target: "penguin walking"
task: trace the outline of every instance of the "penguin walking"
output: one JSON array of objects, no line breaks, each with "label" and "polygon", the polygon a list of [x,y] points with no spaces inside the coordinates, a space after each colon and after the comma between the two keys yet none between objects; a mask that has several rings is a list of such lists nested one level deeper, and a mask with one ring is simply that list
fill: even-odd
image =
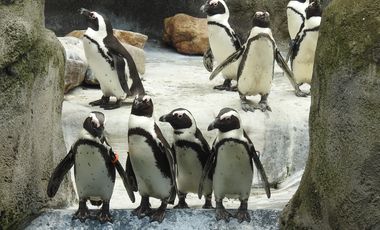
[{"label": "penguin walking", "polygon": [[304,83],[310,84],[312,77],[314,61],[317,44],[319,33],[319,28],[321,20],[322,11],[319,1],[315,1],[310,3],[306,10],[306,19],[304,27],[297,37],[295,42],[292,48],[291,65],[295,80],[298,85],[302,85]]},{"label": "penguin walking", "polygon": [[79,207],[72,219],[78,219],[82,222],[91,215],[85,202],[89,200],[93,205],[102,206],[97,218],[103,223],[108,221],[112,222],[112,218],[109,209],[109,203],[112,195],[115,182],[115,167],[122,179],[125,187],[132,202],[136,200],[131,187],[131,183],[127,177],[123,168],[118,160],[118,156],[113,152],[112,148],[108,145],[104,135],[103,135],[105,120],[104,114],[100,112],[91,112],[85,120],[83,124],[83,129],[78,140],[74,143],[66,157],[61,161],[55,169],[49,181],[47,191],[48,197],[54,197],[65,175],[74,164],[74,174],[79,200]]},{"label": "penguin walking", "polygon": [[[274,73],[274,60],[281,66],[294,86],[296,86],[292,73],[276,46],[270,27],[270,17],[268,12],[256,12],[253,19],[253,28],[252,28],[247,42],[237,51],[231,55],[216,68],[210,76],[211,81],[216,75],[230,64],[235,62],[239,63],[239,66],[237,74],[238,80],[238,90],[241,101],[241,106],[244,111],[252,111],[259,109],[264,112],[267,111],[271,111],[271,109],[267,102]],[[257,104],[252,104],[247,100],[246,96],[253,96],[255,95],[260,95],[262,100]],[[299,88],[295,88],[297,93],[302,94]],[[237,61],[241,58],[240,62]]]},{"label": "penguin walking", "polygon": [[[84,49],[88,62],[98,81],[103,95],[101,99],[88,103],[93,106],[100,106],[106,109],[114,109],[120,107],[122,100],[129,96],[140,94],[146,94],[138,73],[136,65],[132,57],[129,53],[113,34],[113,29],[111,23],[108,18],[94,11],[90,11],[85,8],[80,9],[80,14],[86,17],[88,27],[84,35],[83,40]],[[116,97],[116,103],[109,103],[111,96]]]},{"label": "penguin walking", "polygon": [[[157,221],[161,223],[165,216],[165,212],[168,203],[173,204],[176,195],[175,172],[175,167],[173,157],[170,146],[162,134],[153,117],[153,103],[150,97],[146,95],[137,95],[134,100],[132,107],[131,114],[129,118],[128,138],[129,152],[127,162],[126,171],[129,178],[133,178],[134,190],[138,190],[142,198],[139,207],[135,209],[132,213],[140,218],[150,215],[151,221]],[[153,212],[150,208],[149,197],[153,197],[161,200],[161,206]]]},{"label": "penguin walking", "polygon": [[[174,138],[174,142],[172,146],[172,150],[177,168],[176,173],[176,179],[178,190],[179,203],[173,208],[189,208],[185,200],[188,192],[197,193],[200,182],[200,180],[203,170],[210,155],[210,148],[202,133],[198,128],[195,120],[190,111],[183,108],[178,108],[165,115],[162,116],[158,119],[162,122],[168,122],[172,126],[174,130],[173,134]],[[204,185],[203,194],[205,198],[205,203],[202,208],[208,209],[212,208],[211,200],[212,190],[212,181],[211,174],[206,179]]]},{"label": "penguin walking", "polygon": [[202,193],[204,178],[211,172],[213,176],[213,186],[216,205],[216,220],[224,219],[227,223],[232,215],[223,207],[223,198],[238,198],[241,203],[235,216],[239,222],[245,221],[250,222],[250,216],[247,210],[248,206],[247,203],[250,195],[250,191],[253,177],[253,169],[252,158],[261,176],[264,183],[264,187],[268,198],[270,198],[270,189],[266,174],[257,154],[254,145],[246,133],[241,126],[241,121],[240,116],[236,110],[229,108],[223,108],[219,113],[213,122],[209,125],[208,130],[218,129],[218,134],[214,141],[211,152],[211,156],[208,161],[202,175],[200,187],[198,196]]},{"label": "penguin walking", "polygon": [[[228,21],[229,17],[229,10],[226,4],[223,0],[207,0],[205,4],[201,7],[201,11],[207,14],[209,43],[210,47],[205,53],[203,57],[203,62],[206,69],[211,73],[213,69],[213,61],[215,57],[216,63],[220,63],[226,59],[227,57],[241,48],[241,43],[234,31],[230,26]],[[237,80],[237,75],[238,63],[234,63],[224,69],[222,72],[224,79],[225,79],[223,84],[214,87],[214,89],[231,91],[235,91],[236,87],[231,86],[231,80]]]}]

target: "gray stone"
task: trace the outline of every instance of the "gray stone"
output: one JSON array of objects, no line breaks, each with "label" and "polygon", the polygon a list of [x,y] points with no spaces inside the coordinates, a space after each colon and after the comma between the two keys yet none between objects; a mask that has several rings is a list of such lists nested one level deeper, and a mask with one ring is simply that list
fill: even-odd
[{"label": "gray stone", "polygon": [[38,213],[41,208],[49,206],[59,207],[69,204],[74,198],[71,184],[67,178],[63,182],[60,190],[55,199],[49,199],[46,194],[47,183],[54,168],[66,153],[61,124],[61,114],[63,94],[63,83],[64,57],[63,48],[53,34],[43,28],[43,1],[24,0],[15,2],[9,5],[0,5],[0,27],[4,29],[0,35],[0,102],[1,106],[0,111],[0,198],[0,226],[6,228],[10,226],[15,227],[29,216]]},{"label": "gray stone", "polygon": [[[216,221],[215,216],[215,210],[189,209],[168,209],[164,221],[160,224],[156,222],[150,222],[148,218],[139,219],[135,216],[131,216],[131,210],[121,210],[110,210],[114,220],[113,223],[109,223],[101,224],[96,220],[89,219],[82,223],[78,220],[71,220],[74,211],[48,211],[33,221],[26,229],[43,229],[53,227],[57,230],[73,229],[77,228],[92,229],[179,229],[184,230],[197,229],[201,230],[216,229],[228,230],[233,229],[273,230],[278,229],[278,217],[281,211],[275,210],[248,210],[251,217],[251,222],[238,223],[236,219],[232,218],[228,224],[224,221]],[[92,210],[92,215],[96,216],[96,211]],[[236,213],[236,210],[228,210],[232,213]]]},{"label": "gray stone", "polygon": [[81,84],[85,78],[86,73],[88,66],[87,59],[85,55],[83,46],[82,39],[77,38],[73,37],[59,37],[58,39],[64,47],[66,60],[65,65],[64,88],[64,92],[66,93],[70,90]]},{"label": "gray stone", "polygon": [[380,96],[379,92],[380,86],[380,20],[379,16],[380,6],[379,1],[362,0],[359,5],[356,0],[334,0],[326,9],[323,15],[316,55],[312,85],[312,100],[310,114],[310,154],[305,171],[299,188],[295,195],[286,207],[281,218],[281,229],[380,229],[380,176]]}]

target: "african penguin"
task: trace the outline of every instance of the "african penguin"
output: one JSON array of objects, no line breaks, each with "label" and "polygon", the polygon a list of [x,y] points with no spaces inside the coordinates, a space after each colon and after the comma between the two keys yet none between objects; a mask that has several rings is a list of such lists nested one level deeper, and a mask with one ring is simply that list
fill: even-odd
[{"label": "african penguin", "polygon": [[309,4],[309,0],[290,0],[287,5],[287,12],[288,30],[291,40],[294,40],[301,31],[303,29],[305,21],[305,10],[308,6]]},{"label": "african penguin", "polygon": [[312,77],[314,61],[318,38],[322,12],[321,7],[319,1],[313,1],[306,9],[306,18],[305,25],[303,29],[297,37],[293,47],[292,48],[291,65],[295,80],[297,84],[301,84],[306,83],[310,84]]},{"label": "african penguin", "polygon": [[[175,162],[177,167],[176,174],[176,179],[178,190],[179,203],[173,208],[189,208],[185,200],[187,193],[198,193],[201,175],[207,161],[210,155],[210,149],[207,142],[198,128],[195,120],[191,113],[186,109],[182,108],[178,108],[165,115],[162,116],[158,119],[162,122],[166,122],[170,123],[174,130],[173,134],[174,138],[174,142],[172,146]],[[204,193],[205,201],[203,208],[212,208],[211,202],[212,186],[212,178],[208,177],[205,183]]]},{"label": "african penguin", "polygon": [[[175,172],[175,167],[171,148],[162,134],[153,117],[153,103],[150,97],[146,95],[137,95],[133,102],[131,113],[129,118],[128,139],[129,151],[126,171],[129,177],[134,179],[136,187],[142,197],[140,206],[132,212],[140,218],[150,214],[151,221],[155,221],[162,222],[164,218],[166,208],[168,203],[173,203],[176,195]],[[153,197],[161,200],[161,206],[153,212],[150,208],[149,197]]]},{"label": "african penguin", "polygon": [[[213,58],[215,58],[216,62],[220,63],[226,59],[230,55],[236,51],[242,46],[239,39],[232,28],[230,26],[228,21],[229,17],[229,10],[226,4],[223,0],[207,0],[205,4],[200,9],[207,14],[209,44],[210,46],[208,50],[204,55],[204,66],[210,73],[213,69]],[[231,80],[237,80],[237,75],[238,63],[234,63],[223,70],[222,74],[225,80],[223,84],[214,87],[214,89],[231,91],[236,89],[236,87],[231,87]]]},{"label": "african penguin", "polygon": [[211,172],[213,175],[213,187],[216,204],[216,220],[224,219],[227,223],[232,215],[226,211],[223,205],[223,198],[238,198],[241,203],[239,208],[235,216],[239,222],[245,221],[250,222],[250,217],[247,211],[247,204],[250,192],[253,176],[253,169],[252,158],[261,176],[264,183],[266,193],[268,198],[270,198],[270,190],[268,181],[263,167],[257,155],[253,144],[246,133],[241,126],[241,121],[240,116],[236,110],[229,108],[222,108],[213,122],[209,125],[208,130],[218,129],[218,134],[214,141],[212,148],[211,155],[202,175],[202,180]]},{"label": "african penguin", "polygon": [[123,181],[125,187],[133,203],[135,199],[129,180],[126,176],[125,172],[112,149],[108,144],[103,134],[105,121],[105,117],[103,113],[94,111],[90,113],[84,122],[83,127],[78,140],[74,143],[66,157],[63,159],[55,169],[48,183],[47,193],[49,197],[54,197],[65,175],[74,164],[74,172],[77,191],[79,198],[79,207],[76,213],[74,214],[73,219],[78,219],[83,222],[90,214],[86,204],[88,199],[94,205],[99,205],[103,204],[101,210],[97,216],[100,222],[113,221],[109,209],[109,203],[112,195],[115,182],[115,167]]},{"label": "african penguin", "polygon": [[[138,73],[136,65],[132,57],[129,53],[113,34],[113,29],[109,20],[104,16],[94,11],[90,11],[83,8],[80,11],[81,15],[85,16],[88,24],[88,27],[84,35],[83,40],[84,49],[86,57],[91,68],[100,84],[100,87],[103,94],[102,99],[90,102],[90,105],[95,106],[99,105],[105,109],[112,109],[120,107],[122,100],[131,95],[144,94],[145,91]],[[116,97],[116,104],[110,104],[109,102],[111,96]]]}]

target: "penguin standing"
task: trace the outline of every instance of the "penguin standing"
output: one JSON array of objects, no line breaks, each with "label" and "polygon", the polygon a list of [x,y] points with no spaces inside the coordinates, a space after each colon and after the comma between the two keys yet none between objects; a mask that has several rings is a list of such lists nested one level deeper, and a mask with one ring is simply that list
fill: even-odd
[{"label": "penguin standing", "polygon": [[[210,73],[213,69],[213,59],[215,58],[216,62],[220,63],[226,59],[230,55],[239,49],[240,49],[241,45],[240,41],[234,31],[230,26],[228,22],[229,16],[229,12],[228,8],[226,4],[223,0],[207,0],[205,4],[200,9],[207,14],[208,28],[208,34],[210,47],[204,55],[203,60],[204,66]],[[229,66],[222,71],[223,76],[225,80],[223,84],[214,87],[214,89],[232,91],[237,89],[231,86],[231,81],[237,79],[237,75],[238,63],[234,63]]]},{"label": "penguin standing", "polygon": [[[174,142],[172,148],[177,169],[176,172],[176,179],[178,190],[179,203],[173,208],[189,208],[185,200],[187,193],[197,193],[202,172],[210,155],[210,149],[207,142],[198,128],[195,120],[190,111],[182,108],[178,108],[165,115],[161,116],[159,120],[162,122],[168,122],[174,128]],[[204,186],[203,194],[205,198],[205,203],[202,208],[212,208],[211,202],[212,188],[212,178],[207,176]]]},{"label": "penguin standing", "polygon": [[[238,80],[238,90],[241,101],[241,106],[244,111],[252,111],[259,109],[264,112],[271,109],[267,102],[274,73],[274,61],[276,60],[286,73],[293,85],[296,85],[291,72],[280,53],[274,41],[270,27],[270,17],[268,12],[256,12],[253,19],[253,28],[252,28],[247,42],[237,51],[231,55],[218,66],[210,76],[211,81],[216,75],[230,64],[235,62],[239,63],[239,66],[237,74]],[[252,104],[247,100],[246,96],[253,96],[255,95],[260,95],[262,100],[257,104]],[[298,88],[295,92],[302,93]],[[237,61],[241,58],[240,62]]]},{"label": "penguin standing", "polygon": [[[146,95],[137,95],[134,100],[129,120],[128,139],[129,151],[126,170],[129,178],[133,178],[135,187],[134,189],[139,191],[142,198],[140,206],[132,212],[140,218],[146,215],[150,215],[152,221],[162,222],[164,218],[166,208],[168,203],[173,203],[176,195],[175,172],[175,167],[172,153],[170,147],[153,118],[153,103],[150,97]],[[153,197],[162,200],[161,206],[153,212],[150,208],[149,197]]]},{"label": "penguin standing", "polygon": [[321,7],[319,1],[313,1],[306,9],[306,18],[305,25],[302,31],[298,35],[294,44],[292,48],[291,65],[295,80],[297,84],[301,84],[306,83],[310,84],[312,77],[314,61],[318,38],[322,12]]},{"label": "penguin standing", "polygon": [[74,143],[66,157],[63,159],[55,169],[48,183],[47,193],[49,197],[54,197],[65,175],[74,164],[74,171],[76,186],[79,198],[79,207],[76,213],[74,214],[73,219],[78,219],[82,222],[91,215],[86,204],[87,200],[90,200],[91,204],[99,206],[102,204],[101,210],[97,216],[100,222],[113,221],[109,209],[109,203],[112,195],[115,182],[115,167],[123,181],[125,187],[132,202],[134,202],[135,198],[129,181],[117,157],[108,144],[103,134],[105,121],[105,117],[103,113],[99,112],[91,112],[89,116],[85,119],[79,139]]},{"label": "penguin standing", "polygon": [[213,186],[216,205],[216,220],[224,219],[227,223],[232,215],[226,211],[223,205],[223,198],[238,198],[241,203],[239,208],[235,216],[239,222],[245,221],[250,222],[250,217],[247,208],[247,204],[250,192],[253,176],[253,169],[252,158],[261,176],[264,183],[265,190],[268,198],[270,198],[270,189],[266,174],[257,154],[253,144],[246,133],[241,126],[241,121],[240,116],[236,110],[229,108],[223,108],[219,113],[213,122],[209,125],[208,130],[218,129],[218,134],[214,141],[210,157],[203,172],[198,196],[201,195],[204,179],[210,172],[213,174]]},{"label": "penguin standing", "polygon": [[[136,65],[132,57],[129,53],[113,34],[113,29],[109,20],[104,16],[96,12],[81,8],[80,13],[85,16],[89,26],[86,31],[83,38],[84,51],[89,64],[96,77],[100,84],[103,95],[101,99],[91,102],[90,105],[95,106],[99,105],[105,109],[114,109],[120,107],[122,101],[128,96],[140,94],[144,94],[145,91],[138,73]],[[109,103],[111,96],[116,97],[116,103],[112,104]]]}]

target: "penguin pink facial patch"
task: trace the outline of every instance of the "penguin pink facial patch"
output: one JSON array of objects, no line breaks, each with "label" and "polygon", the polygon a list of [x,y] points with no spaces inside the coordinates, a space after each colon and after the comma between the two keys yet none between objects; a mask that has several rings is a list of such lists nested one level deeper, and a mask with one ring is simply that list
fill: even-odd
[{"label": "penguin pink facial patch", "polygon": [[219,0],[211,0],[209,3],[209,5],[214,5],[218,4]]}]

